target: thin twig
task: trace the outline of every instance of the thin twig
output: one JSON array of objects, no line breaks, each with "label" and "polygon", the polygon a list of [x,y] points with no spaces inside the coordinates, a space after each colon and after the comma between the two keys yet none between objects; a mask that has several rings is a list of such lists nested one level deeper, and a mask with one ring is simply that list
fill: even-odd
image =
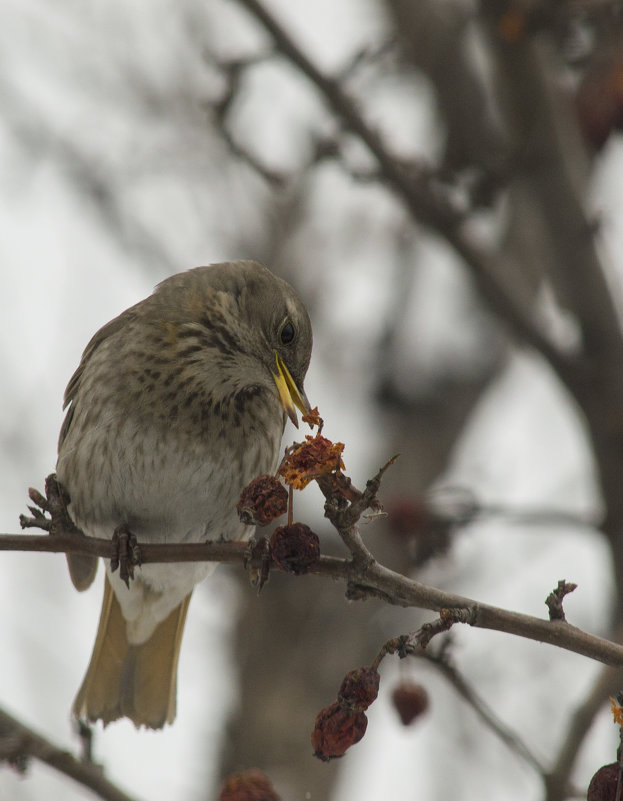
[{"label": "thin twig", "polygon": [[374,517],[383,514],[381,505],[377,498],[382,478],[387,469],[399,458],[396,454],[384,464],[373,478],[367,482],[366,489],[362,492],[356,489],[349,478],[343,474],[339,468],[330,474],[319,475],[316,480],[325,498],[325,515],[330,521],[352,554],[354,562],[358,568],[364,568],[374,562],[374,557],[363,542],[359,529],[358,522],[364,513],[370,508]]},{"label": "thin twig", "polygon": [[520,757],[528,764],[546,781],[546,772],[543,764],[516,733],[502,721],[494,710],[476,691],[458,670],[453,666],[448,657],[447,639],[435,654],[426,649],[432,638],[438,634],[446,632],[457,622],[470,623],[469,609],[444,609],[436,620],[423,624],[419,630],[407,635],[400,635],[389,640],[382,646],[371,666],[374,670],[378,670],[380,663],[387,655],[396,654],[402,659],[411,656],[422,658],[434,666],[476,713],[490,730],[512,751]]},{"label": "thin twig", "polygon": [[377,670],[381,662],[388,654],[397,654],[401,659],[411,655],[419,655],[426,649],[433,637],[441,633],[447,632],[456,623],[471,623],[470,609],[455,608],[453,609],[442,609],[440,615],[436,620],[424,623],[418,630],[406,635],[400,635],[389,640],[384,644],[373,661],[372,667]]},{"label": "thin twig", "polygon": [[30,758],[38,759],[84,786],[87,787],[106,801],[137,801],[136,797],[128,795],[103,776],[102,768],[93,763],[79,760],[69,752],[57,746],[49,740],[36,733],[0,708],[0,760],[4,759],[11,764],[16,764],[20,770],[24,768]]},{"label": "thin twig", "polygon": [[517,732],[513,730],[498,716],[496,712],[476,691],[457,669],[443,656],[422,651],[418,655],[434,666],[445,679],[449,681],[458,694],[463,698],[481,719],[509,749],[519,756],[541,776],[545,776],[545,767],[538,757],[533,753],[520,737]]}]

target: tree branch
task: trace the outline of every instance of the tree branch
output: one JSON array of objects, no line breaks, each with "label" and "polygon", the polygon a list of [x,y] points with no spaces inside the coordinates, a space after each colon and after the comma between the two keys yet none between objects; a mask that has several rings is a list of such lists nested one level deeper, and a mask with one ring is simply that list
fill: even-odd
[{"label": "tree branch", "polygon": [[320,91],[329,106],[346,127],[363,141],[378,163],[382,179],[401,197],[414,219],[430,227],[445,239],[467,265],[478,289],[493,312],[504,321],[519,340],[534,348],[544,356],[564,382],[568,383],[570,361],[536,326],[530,313],[520,305],[494,276],[504,273],[494,263],[502,257],[485,250],[472,241],[461,224],[464,217],[430,190],[430,171],[415,169],[413,164],[407,170],[404,163],[389,153],[379,133],[367,124],[354,100],[341,88],[340,84],[320,71],[259,0],[238,0],[262,25],[269,33],[278,51],[300,69]]},{"label": "tree branch", "polygon": [[505,722],[501,720],[493,708],[476,691],[460,672],[450,663],[444,654],[432,654],[427,651],[422,651],[418,656],[434,666],[439,672],[452,686],[455,690],[474,711],[487,727],[513,752],[521,758],[543,777],[545,773],[545,768],[539,759],[515,731],[509,728]]},{"label": "tree branch", "polygon": [[105,778],[99,765],[77,759],[69,752],[60,748],[17,720],[0,708],[0,762],[7,761],[19,770],[24,770],[29,758],[36,758],[91,790],[106,801],[137,801],[136,797],[127,794]]},{"label": "tree branch", "polygon": [[[469,598],[444,591],[411,579],[380,564],[370,555],[371,559],[347,559],[321,555],[318,562],[309,568],[309,573],[347,582],[347,596],[352,599],[380,598],[388,603],[405,607],[414,607],[437,611],[460,608],[469,612],[469,626],[503,632],[524,638],[553,645],[609,665],[623,665],[623,646],[590,634],[562,621],[551,621],[485,604]],[[240,564],[244,562],[247,545],[243,542],[208,542],[192,544],[139,544],[142,564],[157,563],[207,561]],[[61,536],[0,535],[0,550],[81,553],[109,558],[111,554],[111,541],[101,538]]]}]

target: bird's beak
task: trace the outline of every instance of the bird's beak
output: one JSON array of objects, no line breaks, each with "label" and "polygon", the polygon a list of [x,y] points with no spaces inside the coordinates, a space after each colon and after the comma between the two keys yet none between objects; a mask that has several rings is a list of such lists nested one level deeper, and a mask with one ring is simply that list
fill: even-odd
[{"label": "bird's beak", "polygon": [[277,373],[273,373],[273,377],[278,390],[280,402],[293,424],[298,428],[298,419],[295,406],[304,414],[310,411],[310,404],[303,390],[299,390],[279,353],[275,351],[277,369]]}]

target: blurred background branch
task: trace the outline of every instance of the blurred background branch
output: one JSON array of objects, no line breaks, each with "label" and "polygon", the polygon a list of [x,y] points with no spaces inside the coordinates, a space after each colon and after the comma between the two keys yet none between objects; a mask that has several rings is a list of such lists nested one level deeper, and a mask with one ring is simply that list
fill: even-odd
[{"label": "blurred background branch", "polygon": [[2,709],[0,709],[0,763],[7,762],[10,767],[22,774],[26,774],[32,759],[41,761],[88,789],[105,801],[136,801],[136,797],[128,795],[108,780],[104,775],[102,767],[91,762],[78,759],[66,750],[61,749],[49,740],[39,735]]},{"label": "blurred background branch", "polygon": [[[390,569],[440,591],[541,615],[544,592],[564,574],[580,584],[566,611],[578,627],[618,643],[623,601],[623,495],[620,491],[622,440],[621,221],[623,19],[616,0],[420,0],[370,0],[332,4],[226,2],[48,4],[31,0],[3,9],[0,156],[7,176],[2,206],[3,308],[0,529],[13,530],[25,489],[52,469],[63,388],[92,332],[173,271],[225,258],[262,260],[300,289],[314,321],[315,347],[307,390],[335,435],[348,443],[344,459],[357,484],[390,452],[403,454],[382,489],[389,520],[362,529],[365,544]],[[562,799],[586,784],[599,763],[613,761],[618,738],[604,705],[621,677],[572,655],[519,642],[492,650],[477,630],[455,631],[457,669],[533,754],[548,754],[545,783],[484,730],[472,708],[458,709],[430,670],[431,712],[411,736],[383,717],[381,694],[365,738],[340,764],[312,760],[308,730],[347,665],[362,664],[393,631],[412,630],[419,622],[378,601],[345,605],[340,582],[296,581],[276,573],[259,599],[223,569],[196,595],[180,671],[180,721],[156,740],[114,726],[95,736],[112,776],[132,776],[137,793],[149,798],[202,798],[231,770],[257,765],[271,775],[284,798],[361,799],[408,795],[415,770],[424,796],[470,798],[470,787],[489,797]],[[97,599],[71,595],[59,560],[3,554],[0,602],[12,612],[1,622],[3,687],[8,698],[56,739],[73,695],[96,621]],[[53,787],[35,769],[29,782],[11,782],[11,798],[72,799],[68,786]],[[339,546],[312,493],[296,510],[321,536],[323,553],[338,555]],[[448,754],[463,786],[454,783],[440,754]]]}]

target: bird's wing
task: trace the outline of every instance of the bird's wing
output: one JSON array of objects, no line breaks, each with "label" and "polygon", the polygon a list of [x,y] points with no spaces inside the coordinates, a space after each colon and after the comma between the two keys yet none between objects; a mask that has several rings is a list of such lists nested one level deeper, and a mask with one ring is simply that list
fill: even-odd
[{"label": "bird's wing", "polygon": [[73,417],[74,403],[79,392],[83,375],[86,367],[93,354],[103,342],[125,327],[133,319],[137,316],[136,305],[128,309],[98,330],[87,345],[82,355],[79,365],[72,376],[65,390],[63,402],[63,409],[69,407],[61,427],[58,444],[59,451],[69,431]]}]

